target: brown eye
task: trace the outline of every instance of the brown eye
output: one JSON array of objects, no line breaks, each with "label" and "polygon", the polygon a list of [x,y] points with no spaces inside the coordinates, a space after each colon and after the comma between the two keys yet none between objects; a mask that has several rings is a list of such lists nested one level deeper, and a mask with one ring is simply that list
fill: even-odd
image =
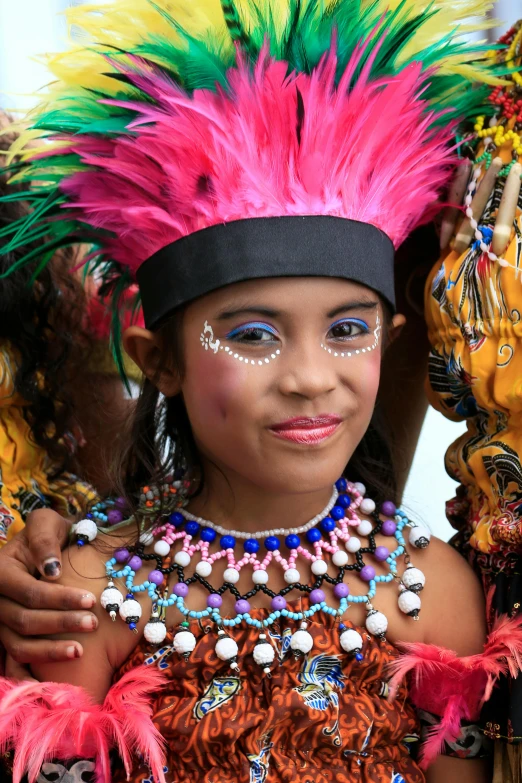
[{"label": "brown eye", "polygon": [[328,335],[329,339],[334,339],[341,340],[354,338],[358,336],[368,334],[370,330],[368,326],[365,322],[358,319],[347,319],[335,323],[331,326]]}]

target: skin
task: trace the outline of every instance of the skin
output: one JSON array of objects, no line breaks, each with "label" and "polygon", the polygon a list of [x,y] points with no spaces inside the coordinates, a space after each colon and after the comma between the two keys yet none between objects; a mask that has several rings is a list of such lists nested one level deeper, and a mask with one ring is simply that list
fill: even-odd
[{"label": "skin", "polygon": [[[347,359],[336,358],[320,348],[322,342],[338,346],[330,331],[332,321],[348,317],[366,321],[372,331],[378,314],[384,319],[377,297],[369,290],[347,281],[298,279],[258,281],[231,286],[201,299],[188,308],[182,329],[186,371],[181,378],[176,367],[158,366],[163,350],[156,335],[134,326],[126,332],[126,351],[167,396],[182,392],[205,468],[206,490],[191,506],[191,511],[231,527],[255,530],[273,527],[276,519],[289,526],[302,524],[327,503],[333,481],[340,475],[370,421],[379,385],[382,341],[377,350]],[[398,611],[395,590],[383,588],[378,593],[377,606],[389,617],[389,641],[414,641],[443,645],[464,656],[481,651],[485,639],[484,610],[480,586],[465,561],[447,545],[435,539],[427,550],[415,553],[415,564],[425,572],[428,586],[423,594],[422,622],[415,623]],[[97,601],[92,610],[99,628],[96,634],[85,636],[81,647],[75,639],[78,628],[67,629],[52,642],[69,646],[82,655],[65,668],[59,663],[32,663],[34,677],[84,685],[100,702],[109,688],[113,671],[126,659],[138,640],[132,633],[118,633]],[[278,359],[262,367],[245,365],[220,352],[203,351],[199,339],[205,319],[214,326],[214,337],[228,344],[230,330],[250,320],[267,322],[277,335]],[[52,592],[74,587],[77,596],[100,595],[104,587],[104,556],[93,547],[67,550],[59,583],[46,585]],[[333,436],[319,443],[304,445],[278,439],[270,426],[292,417],[315,416],[326,413],[340,415],[342,422]],[[482,763],[446,758],[438,760],[428,772],[429,783],[480,781],[488,778]],[[265,346],[241,343],[242,355],[262,356]],[[361,606],[350,609],[350,619],[360,625],[365,620]],[[223,317],[224,312],[252,307],[256,312]],[[18,558],[32,554],[27,543],[19,545]],[[402,325],[402,317],[394,318],[390,338]],[[360,582],[348,579],[353,592],[360,593]],[[58,592],[48,595],[48,603],[59,599]],[[111,546],[117,547],[121,539],[111,537]],[[24,653],[16,649],[17,662],[23,660]],[[275,311],[269,318],[259,310]],[[145,609],[140,628],[147,622]],[[27,576],[23,589],[30,589]],[[345,307],[333,317],[332,311]],[[276,571],[269,578],[273,585]]]}]

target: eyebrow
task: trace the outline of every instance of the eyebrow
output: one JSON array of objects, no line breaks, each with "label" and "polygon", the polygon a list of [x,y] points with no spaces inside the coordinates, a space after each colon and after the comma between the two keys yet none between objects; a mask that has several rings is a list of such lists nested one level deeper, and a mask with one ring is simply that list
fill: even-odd
[{"label": "eyebrow", "polygon": [[[283,312],[262,306],[246,306],[235,309],[221,311],[217,317],[217,321],[224,321],[245,315],[263,316],[269,318],[277,318],[282,316]],[[364,299],[363,300],[346,302],[340,305],[327,313],[327,318],[333,318],[340,314],[350,312],[356,310],[375,310],[379,304],[376,300]]]}]

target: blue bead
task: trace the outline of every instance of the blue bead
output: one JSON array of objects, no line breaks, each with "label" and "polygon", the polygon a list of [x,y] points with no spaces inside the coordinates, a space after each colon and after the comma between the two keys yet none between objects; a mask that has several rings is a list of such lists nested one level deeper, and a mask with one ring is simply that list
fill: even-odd
[{"label": "blue bead", "polygon": [[347,482],[345,478],[340,478],[336,483],[335,485],[338,492],[345,492],[347,488]]},{"label": "blue bead", "polygon": [[85,545],[85,542],[81,539],[77,541],[77,545],[81,547]]},{"label": "blue bead", "polygon": [[224,536],[220,538],[220,546],[224,549],[232,549],[234,548],[236,544],[236,540],[233,536],[227,535]]},{"label": "blue bead", "polygon": [[269,536],[265,541],[265,546],[268,551],[274,551],[280,549],[280,541],[277,537],[273,536]]},{"label": "blue bead", "polygon": [[300,545],[301,542],[299,536],[294,534],[291,534],[286,537],[285,542],[286,547],[290,549],[297,549]]},{"label": "blue bead", "polygon": [[314,543],[318,541],[322,538],[320,530],[317,528],[312,528],[306,533],[306,537],[309,543]]},{"label": "blue bead", "polygon": [[334,530],[336,526],[335,521],[330,517],[326,517],[321,521],[320,526],[321,530],[325,533],[328,533]]},{"label": "blue bead", "polygon": [[93,517],[93,514],[91,513],[87,513],[86,516],[87,519],[91,519],[92,521]]},{"label": "blue bead", "polygon": [[336,505],[331,509],[330,514],[334,520],[340,520],[344,518],[345,514],[344,508],[340,506]]},{"label": "blue bead", "polygon": [[175,526],[178,527],[184,524],[185,520],[185,519],[182,514],[178,512],[175,512],[169,515],[169,522]]},{"label": "blue bead", "polygon": [[255,539],[247,539],[244,543],[244,548],[247,553],[251,554],[258,553],[260,546],[259,542]]},{"label": "blue bead", "polygon": [[364,657],[362,653],[358,652],[355,655],[355,659],[359,662],[361,662],[362,661]]},{"label": "blue bead", "polygon": [[191,536],[195,535],[199,532],[200,528],[200,524],[194,521],[188,521],[185,528],[187,534]]},{"label": "blue bead", "polygon": [[215,531],[210,528],[203,528],[202,532],[201,533],[201,539],[206,542],[212,542],[216,539],[217,535]]},{"label": "blue bead", "polygon": [[134,630],[136,627],[136,623],[132,622],[130,623],[129,624],[129,628],[130,630]]},{"label": "blue bead", "polygon": [[342,495],[338,496],[337,502],[336,502],[338,506],[340,506],[345,509],[349,507],[351,504],[351,498],[347,495]]}]

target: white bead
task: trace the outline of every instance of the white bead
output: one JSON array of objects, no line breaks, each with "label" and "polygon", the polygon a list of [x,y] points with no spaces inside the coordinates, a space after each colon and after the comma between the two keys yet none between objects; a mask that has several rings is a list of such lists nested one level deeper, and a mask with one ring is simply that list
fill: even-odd
[{"label": "white bead", "polygon": [[174,562],[178,565],[182,567],[187,567],[191,560],[190,555],[184,551],[180,551],[176,553],[174,558]]},{"label": "white bead", "polygon": [[426,581],[425,576],[421,570],[411,566],[409,566],[404,573],[402,579],[403,584],[410,590],[414,592],[418,592],[422,590]]},{"label": "white bead", "polygon": [[292,636],[290,642],[291,649],[295,652],[303,654],[307,654],[313,647],[313,638],[309,632],[301,629],[295,632]]},{"label": "white bead", "polygon": [[195,570],[198,575],[204,578],[209,577],[212,572],[212,564],[207,561],[200,561],[196,566]]},{"label": "white bead", "polygon": [[411,545],[421,549],[426,548],[429,544],[431,537],[431,533],[427,528],[420,526],[415,526],[410,529],[409,537],[409,541]]},{"label": "white bead", "polygon": [[366,487],[363,483],[359,482],[355,482],[357,483],[354,483],[354,487],[360,495],[364,497],[366,493]]},{"label": "white bead", "polygon": [[285,581],[289,584],[293,584],[299,582],[300,582],[301,576],[298,570],[294,568],[290,568],[284,572],[284,577]]},{"label": "white bead", "polygon": [[166,541],[160,540],[155,543],[154,548],[154,552],[158,555],[163,557],[167,556],[170,552],[170,545]]},{"label": "white bead", "polygon": [[317,576],[325,574],[327,571],[327,563],[323,560],[317,560],[312,563],[311,568],[312,573]]},{"label": "white bead", "polygon": [[144,636],[147,641],[152,644],[159,644],[164,641],[167,631],[165,624],[162,622],[150,622],[146,624],[144,631]]},{"label": "white bead", "polygon": [[366,514],[370,514],[374,512],[376,507],[375,502],[369,498],[364,498],[360,505],[360,509],[362,513]]},{"label": "white bead", "polygon": [[228,636],[224,636],[218,640],[215,649],[216,654],[220,660],[228,661],[234,658],[238,655],[238,646],[234,640]]},{"label": "white bead", "polygon": [[398,604],[401,611],[406,614],[414,617],[418,615],[421,607],[421,600],[417,594],[409,590],[405,590],[399,594]]},{"label": "white bead", "polygon": [[373,527],[372,523],[368,520],[362,520],[358,526],[357,529],[358,534],[365,537],[369,535],[373,531]]},{"label": "white bead", "polygon": [[363,640],[360,634],[356,631],[352,629],[347,629],[341,634],[340,639],[340,643],[343,650],[349,653],[355,652],[361,650],[363,645]]},{"label": "white bead", "polygon": [[268,581],[268,573],[262,569],[257,570],[253,571],[252,578],[253,583],[257,585],[266,584]]},{"label": "white bead", "polygon": [[388,621],[385,615],[378,611],[374,611],[368,614],[365,624],[368,631],[375,636],[384,636],[388,626]]},{"label": "white bead", "polygon": [[139,539],[142,544],[146,546],[150,545],[153,542],[154,538],[153,533],[149,531],[146,531],[141,534]]},{"label": "white bead", "polygon": [[254,660],[257,665],[265,666],[273,662],[275,656],[274,649],[271,644],[266,642],[262,642],[257,644],[254,648],[253,653]]},{"label": "white bead", "polygon": [[135,617],[140,618],[142,614],[142,609],[140,604],[136,600],[132,599],[127,599],[121,604],[119,611],[120,617],[124,620],[130,617]]},{"label": "white bead", "polygon": [[192,652],[196,645],[196,638],[190,631],[181,631],[176,634],[173,639],[173,646],[176,652],[181,655],[186,656]]},{"label": "white bead", "polygon": [[229,583],[234,584],[238,582],[240,577],[240,574],[238,570],[232,567],[225,569],[223,577],[224,581]]},{"label": "white bead", "polygon": [[110,605],[115,605],[119,608],[122,604],[124,599],[122,594],[117,588],[113,587],[107,587],[102,593],[100,598],[100,602],[103,609],[105,609]]},{"label": "white bead", "polygon": [[355,553],[359,551],[362,545],[360,541],[357,537],[351,536],[346,543],[346,549],[351,553]]},{"label": "white bead", "polygon": [[333,564],[337,567],[341,567],[345,566],[348,562],[348,555],[343,550],[338,550],[333,554],[332,559]]},{"label": "white bead", "polygon": [[83,519],[76,524],[75,531],[75,535],[79,535],[86,536],[89,541],[93,541],[97,535],[98,529],[95,522],[89,519]]}]

